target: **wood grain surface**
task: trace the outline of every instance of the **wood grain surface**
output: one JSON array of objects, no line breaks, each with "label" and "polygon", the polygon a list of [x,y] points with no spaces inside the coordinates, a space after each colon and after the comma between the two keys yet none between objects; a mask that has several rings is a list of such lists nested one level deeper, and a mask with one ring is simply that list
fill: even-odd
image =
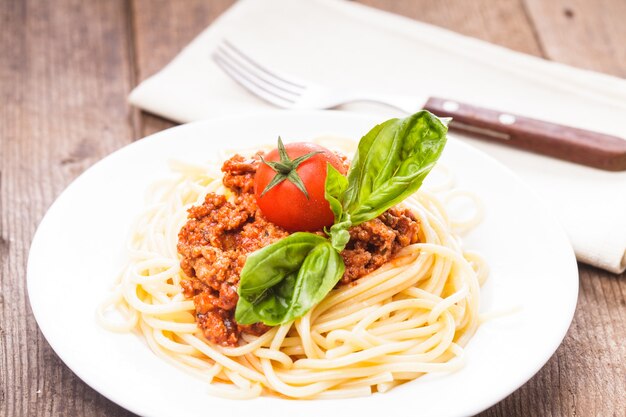
[{"label": "wood grain surface", "polygon": [[[116,149],[147,134],[172,126],[171,122],[129,108],[126,99],[129,91],[141,80],[157,71],[234,1],[228,0],[150,0],[38,1],[0,0],[0,207],[0,416],[133,416],[89,388],[60,361],[40,333],[31,312],[26,293],[26,262],[33,233],[48,207],[68,183],[89,166]],[[365,0],[361,2],[524,52],[585,68],[625,77],[626,73],[626,3],[622,0],[473,0]],[[480,416],[623,416],[626,405],[626,274],[618,276],[580,264],[580,295],[575,319],[562,345],[542,370],[516,392]]]}]

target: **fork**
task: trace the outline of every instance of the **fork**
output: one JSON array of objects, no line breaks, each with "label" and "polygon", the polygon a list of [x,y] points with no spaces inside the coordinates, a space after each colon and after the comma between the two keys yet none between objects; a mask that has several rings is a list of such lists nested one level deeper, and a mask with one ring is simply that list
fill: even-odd
[{"label": "fork", "polygon": [[405,96],[385,95],[369,92],[364,94],[353,91],[330,88],[320,84],[300,79],[294,76],[271,70],[257,62],[227,40],[223,40],[213,53],[212,57],[216,64],[230,77],[246,89],[260,98],[278,107],[289,109],[327,109],[336,107],[342,104],[359,101],[374,102],[390,106],[407,113],[413,113],[422,108],[423,102],[418,99]]},{"label": "fork", "polygon": [[411,114],[423,108],[441,117],[453,117],[450,128],[485,139],[497,140],[505,144],[561,159],[606,170],[617,171],[626,170],[626,140],[613,136],[484,108],[454,100],[434,97],[422,98],[400,95],[391,95],[329,87],[270,69],[252,58],[227,40],[223,40],[212,53],[213,60],[229,77],[256,96],[278,107],[288,109],[330,109],[346,103],[361,101],[381,103]]}]

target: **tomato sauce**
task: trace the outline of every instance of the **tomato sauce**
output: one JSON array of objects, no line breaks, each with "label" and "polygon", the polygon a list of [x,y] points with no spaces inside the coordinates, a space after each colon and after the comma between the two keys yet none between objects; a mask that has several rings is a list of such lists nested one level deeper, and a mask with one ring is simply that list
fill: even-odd
[{"label": "tomato sauce", "polygon": [[[258,154],[249,160],[237,154],[225,162],[222,168],[224,173],[223,184],[232,192],[233,197],[229,199],[220,194],[208,193],[203,204],[190,208],[187,222],[180,231],[177,249],[182,258],[181,267],[187,277],[181,284],[185,296],[195,302],[197,324],[209,341],[224,346],[236,346],[242,333],[260,335],[270,328],[262,323],[250,325],[239,325],[233,317],[238,299],[237,290],[240,274],[248,254],[288,236],[289,232],[265,219],[256,202],[254,194],[254,176],[260,163]],[[418,241],[419,222],[409,210],[394,207],[377,218],[353,227],[349,231],[351,238],[342,254],[347,269],[338,285],[348,284],[378,268],[388,261],[403,247]]]}]

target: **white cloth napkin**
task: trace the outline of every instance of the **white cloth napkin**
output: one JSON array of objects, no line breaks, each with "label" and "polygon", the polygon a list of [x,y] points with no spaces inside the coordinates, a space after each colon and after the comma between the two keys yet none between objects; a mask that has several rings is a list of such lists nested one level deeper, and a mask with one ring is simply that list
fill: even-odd
[{"label": "white cloth napkin", "polygon": [[[202,33],[162,70],[139,85],[129,96],[132,104],[175,121],[186,122],[227,114],[240,113],[272,107],[247,92],[227,77],[211,60],[211,52],[221,39],[227,39],[270,67],[327,85],[417,96],[434,95],[611,134],[626,138],[626,80],[570,67],[529,56],[432,26],[356,4],[337,0],[240,0]],[[472,140],[472,144],[487,152],[515,171],[552,205],[567,231],[579,260],[616,273],[626,270],[626,172],[606,172],[516,150],[501,145]],[[358,105],[347,105],[345,109],[364,110]],[[529,231],[541,239],[541,231]]]}]

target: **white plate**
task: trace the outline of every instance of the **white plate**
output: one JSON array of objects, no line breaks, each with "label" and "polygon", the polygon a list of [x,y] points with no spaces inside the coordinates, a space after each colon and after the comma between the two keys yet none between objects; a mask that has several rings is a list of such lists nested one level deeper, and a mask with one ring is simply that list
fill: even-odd
[{"label": "white plate", "polygon": [[149,416],[203,416],[219,414],[222,409],[231,415],[278,416],[322,416],[329,415],[390,416],[396,409],[423,416],[453,416],[472,415],[498,402],[526,382],[551,357],[567,331],[576,305],[578,286],[578,274],[574,255],[563,230],[531,190],[507,169],[489,157],[465,144],[451,138],[441,160],[456,172],[459,185],[478,194],[486,207],[485,221],[465,238],[465,248],[479,251],[486,257],[492,272],[482,291],[481,312],[520,309],[515,313],[482,324],[466,349],[467,365],[458,372],[423,377],[383,394],[358,399],[299,401],[263,397],[255,400],[235,401],[212,397],[206,393],[205,384],[157,358],[136,335],[111,333],[99,327],[95,319],[96,306],[105,298],[123,262],[123,248],[130,223],[142,207],[145,188],[154,180],[168,175],[167,160],[174,158],[199,163],[220,148],[242,147],[275,141],[277,136],[301,140],[327,134],[359,138],[381,120],[373,117],[339,112],[269,112],[242,117],[224,118],[184,125],[158,133],[115,152],[90,168],[70,185],[51,207],[41,223],[33,240],[28,263],[28,290],[33,311],[43,333],[57,354],[86,383],[113,401],[138,414]]}]

